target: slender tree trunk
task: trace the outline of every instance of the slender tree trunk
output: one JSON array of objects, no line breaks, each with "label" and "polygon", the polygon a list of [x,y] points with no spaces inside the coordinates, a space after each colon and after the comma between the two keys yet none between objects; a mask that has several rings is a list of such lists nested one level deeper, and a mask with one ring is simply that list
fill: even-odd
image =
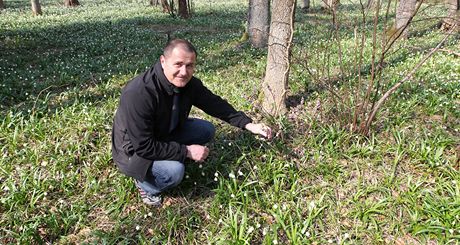
[{"label": "slender tree trunk", "polygon": [[64,6],[70,7],[74,7],[80,5],[78,1],[79,0],[64,0]]},{"label": "slender tree trunk", "polygon": [[329,10],[333,8],[337,5],[339,4],[339,0],[320,0],[321,2],[321,7],[325,9],[328,9]]},{"label": "slender tree trunk", "polygon": [[178,13],[179,17],[186,19],[188,19],[190,16],[190,11],[189,7],[188,0],[179,0],[178,5]]},{"label": "slender tree trunk", "polygon": [[395,27],[398,33],[402,31],[401,37],[407,37],[408,31],[408,27],[409,21],[414,14],[416,7],[416,1],[418,0],[400,0],[399,4],[396,11],[396,18]]},{"label": "slender tree trunk", "polygon": [[42,13],[41,8],[41,4],[40,6],[39,0],[31,0],[32,11],[34,15],[41,15]]},{"label": "slender tree trunk", "polygon": [[0,10],[5,9],[5,6],[3,0],[0,0]]},{"label": "slender tree trunk", "polygon": [[305,11],[309,9],[310,7],[310,0],[300,0],[300,6],[303,11]]},{"label": "slender tree trunk", "polygon": [[161,3],[163,10],[164,13],[171,13],[172,9],[171,11],[171,7],[168,1],[169,0],[161,0]]},{"label": "slender tree trunk", "polygon": [[270,0],[250,0],[249,2],[248,25],[248,29],[249,39],[253,47],[259,48],[263,48],[267,46],[269,32],[270,4]]},{"label": "slender tree trunk", "polygon": [[273,0],[272,5],[272,16],[270,28],[270,34],[269,39],[266,72],[263,87],[263,100],[262,104],[263,110],[273,116],[278,116],[283,114],[287,111],[285,103],[286,93],[288,82],[290,66],[290,53],[293,35],[295,6],[295,0]]},{"label": "slender tree trunk", "polygon": [[159,0],[150,0],[150,5],[154,6],[158,6],[159,2]]}]

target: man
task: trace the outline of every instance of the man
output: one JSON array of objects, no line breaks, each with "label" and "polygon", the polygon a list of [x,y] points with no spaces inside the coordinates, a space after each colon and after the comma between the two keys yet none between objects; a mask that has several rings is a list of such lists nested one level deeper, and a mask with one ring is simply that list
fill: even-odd
[{"label": "man", "polygon": [[176,186],[182,181],[185,169],[184,164],[185,159],[189,158],[197,162],[203,162],[209,154],[209,149],[204,145],[214,137],[215,129],[211,123],[202,119],[188,118],[192,104],[212,116],[224,120],[232,125],[249,131],[267,138],[271,138],[271,129],[263,124],[256,124],[242,112],[237,111],[224,100],[207,89],[200,80],[193,76],[195,69],[197,52],[190,42],[185,40],[177,39],[169,42],[165,48],[159,62],[142,74],[136,77],[127,84],[122,91],[118,109],[114,118],[112,136],[112,157],[122,173],[133,178],[144,203],[154,206],[161,206],[160,194],[164,191]]}]

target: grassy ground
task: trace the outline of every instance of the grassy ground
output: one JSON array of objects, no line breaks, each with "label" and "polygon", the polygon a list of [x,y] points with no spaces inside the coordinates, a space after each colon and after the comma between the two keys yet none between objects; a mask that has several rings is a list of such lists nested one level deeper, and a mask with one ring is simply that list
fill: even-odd
[{"label": "grassy ground", "polygon": [[[286,119],[266,120],[278,131],[274,141],[263,141],[195,111],[196,115],[208,118],[218,125],[217,137],[210,145],[211,155],[205,164],[188,164],[186,178],[178,188],[165,195],[165,205],[160,209],[152,209],[142,204],[131,179],[119,174],[111,159],[110,150],[111,123],[121,89],[129,79],[155,62],[169,33],[176,37],[189,39],[198,47],[200,55],[197,74],[211,89],[256,118],[261,118],[257,105],[259,86],[264,73],[266,53],[238,42],[244,30],[247,4],[244,0],[220,1],[195,0],[195,17],[187,21],[172,18],[147,5],[148,1],[81,1],[82,6],[74,9],[61,7],[61,1],[41,0],[44,16],[32,17],[27,0],[7,1],[6,8],[0,15],[0,243],[141,243],[200,244],[204,243],[245,244],[319,244],[422,243],[457,244],[460,238],[460,132],[460,64],[458,55],[449,51],[459,51],[459,35],[453,35],[441,51],[434,55],[385,105],[368,137],[353,134],[339,124],[336,104],[329,93],[312,78],[331,74],[338,69],[337,46],[332,35],[331,17],[314,2],[310,13],[297,12],[290,97],[297,102]],[[388,88],[417,63],[442,37],[432,16],[443,16],[443,6],[426,6],[423,10],[408,40],[398,44],[392,52],[382,77],[382,88]],[[342,24],[339,29],[345,70],[351,70],[356,53],[353,31],[360,16],[358,5],[347,1],[339,7]],[[354,90],[356,83],[352,80],[334,87],[341,95]],[[367,64],[371,53],[368,45],[364,51]],[[306,73],[306,61],[315,74]],[[314,111],[317,100],[322,103],[321,109]]]}]

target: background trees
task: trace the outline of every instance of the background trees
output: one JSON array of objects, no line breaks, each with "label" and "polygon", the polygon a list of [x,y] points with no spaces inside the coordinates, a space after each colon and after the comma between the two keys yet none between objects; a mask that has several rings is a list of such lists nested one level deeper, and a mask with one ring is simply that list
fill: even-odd
[{"label": "background trees", "polygon": [[64,0],[64,6],[71,7],[77,6],[80,5],[79,1],[77,0]]},{"label": "background trees", "polygon": [[269,29],[270,15],[270,0],[249,0],[248,23],[248,31],[249,39],[253,47],[261,48],[266,47],[268,40]]},{"label": "background trees", "polygon": [[5,8],[5,6],[3,0],[0,0],[0,10]]},{"label": "background trees", "polygon": [[31,4],[33,15],[41,15],[42,13],[41,6],[39,0],[31,0]]},{"label": "background trees", "polygon": [[408,30],[407,26],[415,14],[417,0],[400,0],[396,12],[396,16],[395,27],[397,31],[398,32],[402,32],[401,35],[406,38],[408,31]]}]

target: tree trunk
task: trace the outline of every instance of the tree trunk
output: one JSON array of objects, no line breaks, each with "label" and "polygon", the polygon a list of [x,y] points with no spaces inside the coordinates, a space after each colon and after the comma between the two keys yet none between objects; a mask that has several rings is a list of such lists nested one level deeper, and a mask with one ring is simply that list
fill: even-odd
[{"label": "tree trunk", "polygon": [[179,0],[178,5],[178,16],[184,19],[188,19],[190,16],[190,12],[188,0]]},{"label": "tree trunk", "polygon": [[310,7],[310,0],[300,0],[300,6],[303,11],[305,11],[309,9]]},{"label": "tree trunk", "polygon": [[259,48],[263,48],[267,46],[269,30],[270,0],[250,0],[249,2],[248,25],[248,29],[249,39],[253,47]]},{"label": "tree trunk", "polygon": [[74,7],[80,5],[78,1],[79,0],[64,0],[64,6],[70,7]]},{"label": "tree trunk", "polygon": [[335,6],[339,4],[339,0],[320,0],[321,2],[321,7],[324,9],[330,10],[334,8]]},{"label": "tree trunk", "polygon": [[410,20],[413,16],[416,8],[416,0],[400,0],[399,4],[396,11],[396,17],[395,28],[398,33],[402,31],[401,37],[405,38],[406,36],[407,38],[408,29],[407,25],[408,25]]},{"label": "tree trunk", "polygon": [[163,10],[164,13],[171,13],[172,11],[171,7],[168,1],[169,0],[161,0],[161,3]]},{"label": "tree trunk", "polygon": [[0,0],[0,10],[5,9],[5,6],[3,0]]},{"label": "tree trunk", "polygon": [[154,6],[158,6],[159,2],[159,0],[150,0],[150,5]]},{"label": "tree trunk", "polygon": [[452,28],[456,25],[458,25],[456,27],[459,31],[460,29],[460,0],[447,0],[448,10],[448,17],[443,20],[443,24],[442,27],[444,30],[448,30]]},{"label": "tree trunk", "polygon": [[269,39],[266,72],[263,87],[263,99],[262,106],[264,111],[275,117],[286,113],[286,108],[285,101],[289,75],[290,63],[290,53],[294,26],[295,0],[273,0],[271,25],[270,26],[270,34]]},{"label": "tree trunk", "polygon": [[42,14],[41,7],[39,1],[40,0],[31,0],[31,3],[33,15],[40,15]]}]

